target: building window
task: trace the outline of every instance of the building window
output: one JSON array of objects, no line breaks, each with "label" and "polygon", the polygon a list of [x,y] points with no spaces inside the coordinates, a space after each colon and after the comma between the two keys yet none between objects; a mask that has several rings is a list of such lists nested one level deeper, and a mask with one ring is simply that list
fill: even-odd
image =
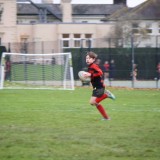
[{"label": "building window", "polygon": [[85,37],[86,38],[81,39],[81,47],[84,48],[91,48],[92,46],[93,41],[92,34],[85,34],[84,38]]},{"label": "building window", "polygon": [[160,35],[160,22],[158,25],[158,32]]},{"label": "building window", "polygon": [[146,30],[147,34],[152,34],[153,29],[152,28],[152,24],[150,23],[146,23]]},{"label": "building window", "polygon": [[70,35],[68,34],[64,34],[63,33],[62,38],[69,38]]},{"label": "building window", "polygon": [[92,45],[92,40],[93,42],[92,35],[93,34],[85,34],[85,37],[86,41],[85,46],[86,48],[90,48]]},{"label": "building window", "polygon": [[70,35],[68,34],[62,34],[62,48],[69,48],[70,46]]},{"label": "building window", "polygon": [[138,34],[139,32],[139,24],[137,23],[132,23],[132,33],[134,34]]},{"label": "building window", "polygon": [[85,34],[85,38],[92,38],[92,34]]},{"label": "building window", "polygon": [[132,28],[139,28],[139,24],[137,23],[132,23]]},{"label": "building window", "polygon": [[73,47],[76,48],[80,48],[81,46],[81,34],[74,34],[74,39],[73,37],[74,45]]},{"label": "building window", "polygon": [[92,40],[93,42],[92,38],[92,34],[87,34],[83,35],[78,33],[74,33],[76,34],[73,34],[73,38],[70,37],[70,34],[62,34],[62,41],[61,39],[62,48],[71,48],[69,47],[78,48],[82,48],[80,47],[88,48],[92,46]]},{"label": "building window", "polygon": [[62,44],[63,48],[69,48],[70,45],[68,44],[70,44],[69,41],[70,40],[62,40]]},{"label": "building window", "polygon": [[28,44],[27,44],[29,36],[25,35],[22,35],[20,39],[21,43],[21,53],[28,53]]},{"label": "building window", "polygon": [[152,29],[146,29],[147,34],[152,34]]},{"label": "building window", "polygon": [[3,4],[0,3],[0,23],[2,23],[2,17],[4,9],[3,8]]}]

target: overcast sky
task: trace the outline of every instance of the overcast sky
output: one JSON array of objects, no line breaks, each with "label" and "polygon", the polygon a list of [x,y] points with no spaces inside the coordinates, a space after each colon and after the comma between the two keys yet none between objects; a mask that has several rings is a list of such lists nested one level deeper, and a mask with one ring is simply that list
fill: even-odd
[{"label": "overcast sky", "polygon": [[[72,3],[83,4],[112,4],[113,2],[113,0],[72,0]],[[147,0],[127,0],[127,6],[129,7],[133,7],[138,5]],[[55,4],[56,3],[60,3],[60,0],[53,0]],[[39,3],[42,1],[40,0],[31,0],[38,3]]]}]

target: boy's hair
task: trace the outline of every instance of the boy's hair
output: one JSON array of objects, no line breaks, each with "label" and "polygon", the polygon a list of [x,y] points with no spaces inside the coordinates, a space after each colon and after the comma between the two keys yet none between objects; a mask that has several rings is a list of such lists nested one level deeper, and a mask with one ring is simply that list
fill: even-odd
[{"label": "boy's hair", "polygon": [[87,55],[91,58],[96,59],[97,58],[97,54],[91,51],[89,52],[87,52],[86,57]]}]

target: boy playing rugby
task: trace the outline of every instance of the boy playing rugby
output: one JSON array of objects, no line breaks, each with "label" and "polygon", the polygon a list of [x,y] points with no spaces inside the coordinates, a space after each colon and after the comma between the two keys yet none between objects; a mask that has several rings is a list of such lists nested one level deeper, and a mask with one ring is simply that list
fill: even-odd
[{"label": "boy playing rugby", "polygon": [[91,83],[93,87],[93,90],[92,95],[90,99],[90,104],[96,106],[96,107],[99,111],[103,117],[103,120],[110,120],[110,118],[104,108],[100,103],[103,100],[107,98],[115,99],[115,97],[111,92],[107,90],[106,92],[105,87],[105,85],[103,81],[103,73],[99,66],[94,63],[98,55],[93,52],[87,52],[86,58],[86,62],[88,66],[88,72],[84,75],[87,77],[91,77]]}]

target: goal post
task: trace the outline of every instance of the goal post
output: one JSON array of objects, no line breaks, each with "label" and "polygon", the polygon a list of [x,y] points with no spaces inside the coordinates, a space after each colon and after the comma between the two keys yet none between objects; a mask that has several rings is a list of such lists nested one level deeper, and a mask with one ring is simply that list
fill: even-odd
[{"label": "goal post", "polygon": [[74,90],[74,80],[72,62],[72,56],[70,52],[64,53],[41,54],[28,54],[14,53],[10,53],[4,52],[2,55],[0,69],[0,89],[6,88],[11,89],[57,89],[70,90]]}]

